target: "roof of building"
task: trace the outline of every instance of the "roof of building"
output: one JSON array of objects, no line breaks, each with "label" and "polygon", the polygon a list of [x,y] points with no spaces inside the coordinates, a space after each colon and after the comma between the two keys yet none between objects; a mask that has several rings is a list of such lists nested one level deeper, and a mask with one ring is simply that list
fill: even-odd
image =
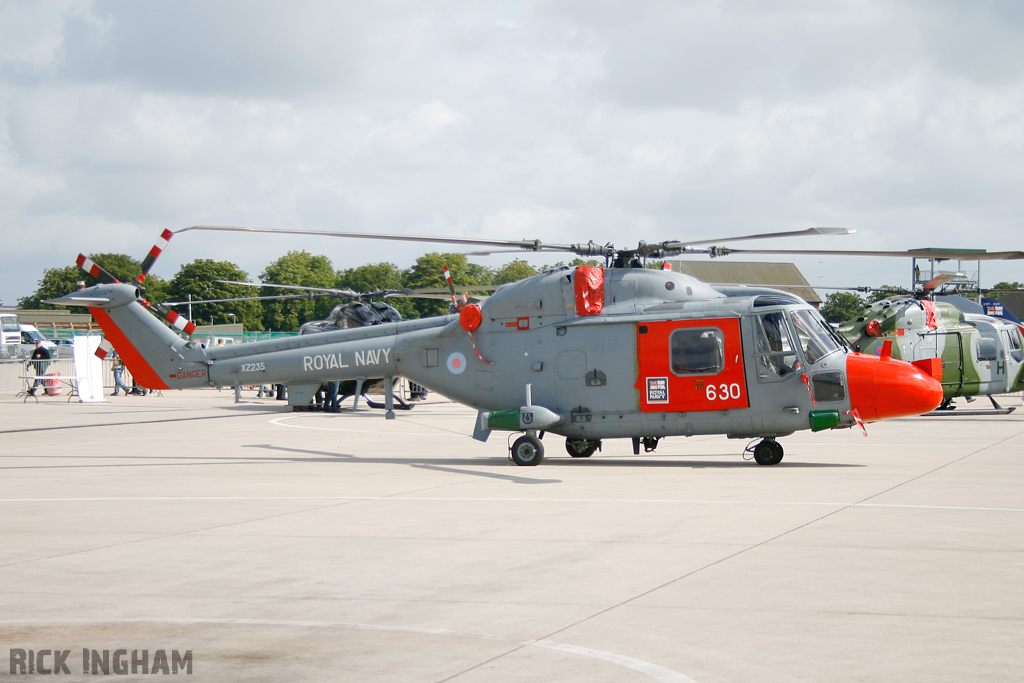
[{"label": "roof of building", "polygon": [[1012,292],[998,298],[998,301],[1007,309],[1020,319],[1024,321],[1024,292]]},{"label": "roof of building", "polygon": [[793,263],[784,263],[719,261],[688,261],[672,260],[670,262],[674,271],[689,275],[709,284],[761,285],[789,292],[814,305],[822,304],[822,300]]}]

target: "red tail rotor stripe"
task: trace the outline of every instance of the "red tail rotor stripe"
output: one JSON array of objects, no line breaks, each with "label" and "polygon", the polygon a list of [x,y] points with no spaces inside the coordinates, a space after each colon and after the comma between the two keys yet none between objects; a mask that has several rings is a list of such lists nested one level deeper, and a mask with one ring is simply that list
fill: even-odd
[{"label": "red tail rotor stripe", "polygon": [[173,327],[186,333],[185,334],[190,336],[196,330],[196,325],[184,317],[172,310],[171,310],[165,318]]},{"label": "red tail rotor stripe", "polygon": [[128,369],[138,381],[140,385],[149,389],[165,389],[169,388],[164,381],[129,340],[116,324],[106,310],[98,308],[88,308],[88,309],[103,331],[105,336],[117,350]]},{"label": "red tail rotor stripe", "polygon": [[95,278],[100,279],[102,271],[101,267],[93,261],[81,253],[76,261],[78,266],[84,270],[91,276]]}]

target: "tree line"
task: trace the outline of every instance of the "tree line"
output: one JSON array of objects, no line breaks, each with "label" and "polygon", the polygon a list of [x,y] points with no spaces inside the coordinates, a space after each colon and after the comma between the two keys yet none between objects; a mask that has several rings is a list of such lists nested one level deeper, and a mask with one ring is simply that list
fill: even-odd
[{"label": "tree line", "polygon": [[[446,287],[442,266],[448,266],[456,285],[498,285],[516,281],[565,264],[559,263],[537,269],[520,258],[495,269],[469,262],[465,255],[456,253],[429,253],[419,258],[412,267],[403,270],[388,261],[347,269],[336,270],[327,256],[311,254],[305,251],[290,251],[267,266],[260,276],[260,282],[330,289],[348,289],[357,292]],[[198,259],[182,266],[172,279],[166,280],[150,274],[143,280],[144,298],[153,303],[194,301],[288,294],[287,290],[219,283],[223,280],[249,282],[249,275],[232,262]],[[296,331],[302,323],[326,318],[333,307],[345,299],[329,297],[295,299],[235,301],[220,303],[192,303],[191,318],[197,324],[242,323],[247,330]],[[47,269],[33,295],[19,299],[19,304],[25,309],[48,309],[69,308],[43,303],[48,299],[56,298],[75,291],[78,281],[85,281],[87,287],[96,284],[96,280],[75,266]],[[132,283],[141,271],[141,263],[127,254],[101,253],[88,256],[119,280]],[[441,300],[390,297],[385,300],[408,319],[444,314],[448,311],[448,302]],[[174,305],[174,310],[187,316],[186,305]],[[597,262],[576,259],[572,264]]]}]

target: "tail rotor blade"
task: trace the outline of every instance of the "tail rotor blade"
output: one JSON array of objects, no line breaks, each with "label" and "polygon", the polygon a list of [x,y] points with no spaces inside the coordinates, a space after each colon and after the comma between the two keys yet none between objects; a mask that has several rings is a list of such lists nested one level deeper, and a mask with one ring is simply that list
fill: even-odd
[{"label": "tail rotor blade", "polygon": [[108,341],[106,337],[102,337],[99,345],[93,354],[101,360],[104,360],[110,353],[113,349],[112,344]]},{"label": "tail rotor blade", "polygon": [[83,254],[79,254],[76,262],[79,267],[97,280],[105,284],[111,284],[120,282],[117,278],[89,258]]},{"label": "tail rotor blade", "polygon": [[147,255],[142,263],[141,272],[136,281],[140,283],[148,275],[153,265],[167,245],[174,233],[170,229],[165,229],[161,234],[156,243]]},{"label": "tail rotor blade", "polygon": [[182,332],[187,336],[191,336],[195,331],[197,326],[193,323],[183,316],[172,310],[167,309],[157,304],[153,304],[143,299],[142,303],[148,308],[170,324],[173,328]]},{"label": "tail rotor blade", "polygon": [[448,265],[443,265],[443,273],[450,293],[452,304],[456,309],[461,309],[461,305],[457,298],[453,281]]}]

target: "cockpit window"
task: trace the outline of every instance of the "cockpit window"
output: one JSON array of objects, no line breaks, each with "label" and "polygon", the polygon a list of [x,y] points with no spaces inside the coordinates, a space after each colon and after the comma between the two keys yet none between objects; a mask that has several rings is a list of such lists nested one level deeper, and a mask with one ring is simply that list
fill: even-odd
[{"label": "cockpit window", "polygon": [[1016,328],[1012,328],[1008,330],[1010,342],[1010,355],[1013,360],[1017,362],[1024,361],[1024,350],[1022,350],[1022,346],[1020,338],[1020,331]]},{"label": "cockpit window", "polygon": [[796,353],[791,341],[792,335],[784,313],[779,311],[759,315],[755,327],[755,352],[757,356],[758,377],[760,381],[770,381],[786,377],[794,373],[798,366]]},{"label": "cockpit window", "polygon": [[998,345],[996,340],[988,337],[980,337],[978,340],[976,355],[978,361],[996,361],[998,357]]},{"label": "cockpit window", "polygon": [[822,358],[840,349],[833,337],[825,327],[826,323],[811,311],[805,310],[792,311],[791,315],[796,334],[805,358],[808,363],[815,363]]},{"label": "cockpit window", "polygon": [[722,371],[724,364],[724,336],[719,328],[681,328],[672,332],[669,339],[672,372],[677,376],[704,375],[714,375]]}]

